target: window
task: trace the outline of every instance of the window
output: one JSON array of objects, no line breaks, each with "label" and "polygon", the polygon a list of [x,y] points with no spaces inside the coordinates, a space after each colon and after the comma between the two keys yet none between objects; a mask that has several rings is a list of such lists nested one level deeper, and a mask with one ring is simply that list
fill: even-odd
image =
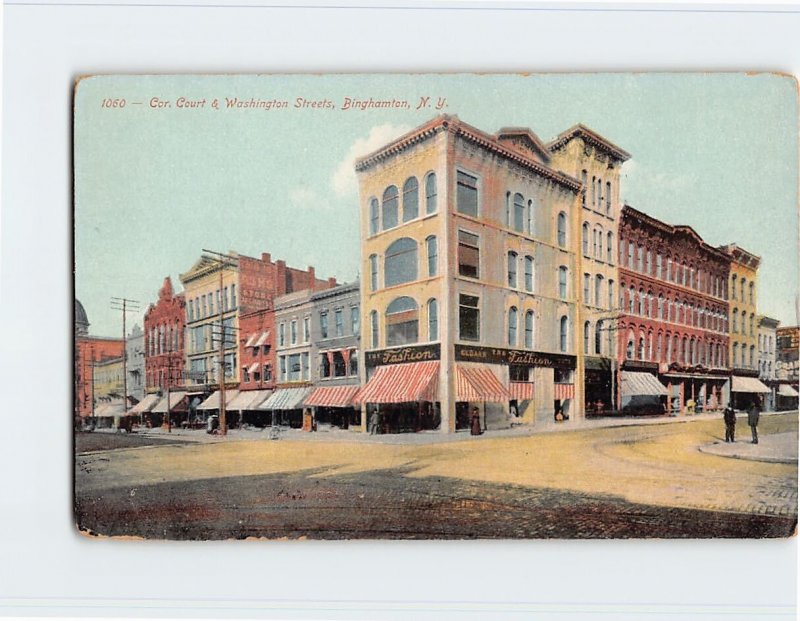
[{"label": "window", "polygon": [[644,360],[646,359],[645,354],[645,341],[644,337],[640,337],[639,339],[638,346],[638,359],[640,360]]},{"label": "window", "polygon": [[739,365],[739,347],[738,343],[734,343],[733,346],[732,361],[732,365],[735,367]]},{"label": "window", "polygon": [[509,288],[517,288],[518,284],[517,279],[517,269],[518,257],[517,253],[512,251],[507,254],[507,280]]},{"label": "window", "polygon": [[328,338],[328,316],[327,311],[322,311],[324,312],[320,312],[320,335],[322,339]]},{"label": "window", "polygon": [[372,198],[370,202],[370,234],[373,235],[377,234],[379,230],[379,204],[377,198]]},{"label": "window", "polygon": [[428,275],[430,277],[436,276],[437,272],[438,253],[437,242],[437,238],[434,236],[430,236],[426,238],[426,240]]},{"label": "window", "polygon": [[290,328],[291,344],[294,345],[297,343],[297,335],[298,337],[297,328],[297,320],[292,320],[290,324]]},{"label": "window", "polygon": [[459,275],[475,278],[479,278],[479,236],[460,230],[459,229],[458,262]]},{"label": "window", "polygon": [[279,356],[279,382],[286,382],[286,356]]},{"label": "window", "polygon": [[596,183],[597,179],[596,176],[592,176],[591,198],[591,203],[593,207],[596,206],[597,198],[597,187]]},{"label": "window", "polygon": [[732,278],[731,291],[731,299],[733,300],[737,300],[736,293],[737,277],[736,275],[732,275],[731,280]]},{"label": "window", "polygon": [[436,299],[430,299],[427,303],[428,327],[428,340],[432,342],[438,340],[438,304]]},{"label": "window", "polygon": [[358,375],[358,354],[357,350],[350,350],[349,359],[349,375]]},{"label": "window", "polygon": [[652,274],[652,251],[648,249],[646,253],[646,261],[645,270],[647,274]]},{"label": "window", "polygon": [[608,231],[606,238],[606,256],[608,264],[613,264],[613,233]]},{"label": "window", "polygon": [[635,312],[635,299],[636,295],[634,286],[631,286],[629,292],[629,312],[633,315]]},{"label": "window", "polygon": [[359,335],[359,306],[353,306],[350,308],[351,330],[351,334],[355,335]]},{"label": "window", "polygon": [[474,217],[478,217],[478,179],[475,177],[461,171],[457,171],[457,212]]},{"label": "window", "polygon": [[511,347],[516,347],[517,343],[518,315],[517,308],[512,306],[508,312],[508,345]]},{"label": "window", "polygon": [[673,276],[672,261],[671,257],[667,257],[667,272],[666,279],[670,281],[674,280]]},{"label": "window", "polygon": [[594,343],[594,354],[599,355],[602,353],[602,333],[604,329],[602,319],[596,324]]},{"label": "window", "polygon": [[528,208],[527,215],[528,215],[527,222],[527,231],[529,235],[533,235],[534,231],[534,204],[532,200],[528,200]]},{"label": "window", "polygon": [[582,251],[584,256],[589,256],[589,232],[590,228],[588,222],[584,222],[582,228]]},{"label": "window", "polygon": [[637,268],[639,272],[644,272],[644,250],[643,246],[638,246],[637,253]]},{"label": "window", "polygon": [[477,341],[480,337],[480,321],[479,298],[475,296],[459,294],[459,334],[461,340],[466,340]]},{"label": "window", "polygon": [[187,318],[189,322],[193,321],[193,305],[191,300],[188,305],[187,312]]},{"label": "window", "polygon": [[568,274],[568,270],[566,266],[559,266],[559,297],[563,300],[567,299],[568,288],[567,287]]},{"label": "window", "polygon": [[279,346],[285,346],[286,342],[285,337],[285,325],[286,324],[282,323],[279,326]]},{"label": "window", "polygon": [[371,341],[371,346],[374,348],[379,348],[378,315],[377,311],[372,310],[370,314]]},{"label": "window", "polygon": [[524,268],[525,290],[529,292],[533,292],[534,270],[534,261],[532,256],[525,256],[524,263]]},{"label": "window", "polygon": [[302,377],[302,362],[300,354],[294,354],[292,355],[286,356],[287,370],[287,381],[292,382],[301,381]]},{"label": "window", "polygon": [[389,287],[395,285],[417,280],[417,246],[416,241],[410,238],[400,238],[391,244],[387,249],[384,261],[384,286]]},{"label": "window", "polygon": [[370,290],[373,292],[377,290],[378,286],[378,260],[377,255],[374,254],[369,257],[370,269]]},{"label": "window", "polygon": [[411,297],[404,296],[395,299],[388,306],[386,310],[386,343],[388,347],[412,344],[418,342],[418,305]]},{"label": "window", "polygon": [[634,269],[634,244],[630,242],[628,244],[628,248],[627,267],[630,269]]},{"label": "window", "polygon": [[595,305],[599,307],[602,305],[602,289],[603,275],[595,275]]},{"label": "window", "polygon": [[207,299],[208,307],[208,311],[209,315],[213,315],[214,314],[213,293],[208,293],[206,297]]},{"label": "window", "polygon": [[304,317],[303,322],[303,342],[307,344],[310,340],[310,317]]},{"label": "window", "polygon": [[419,185],[416,177],[410,177],[405,181],[403,188],[403,222],[407,222],[418,217],[419,213]]},{"label": "window", "polygon": [[611,187],[611,183],[606,181],[606,214],[611,215],[612,192]]},{"label": "window", "polygon": [[608,307],[611,311],[617,308],[617,306],[614,295],[614,283],[613,279],[609,279],[608,284]]},{"label": "window", "polygon": [[309,353],[304,351],[301,355],[302,373],[302,379],[307,381],[310,377],[309,366]]},{"label": "window", "polygon": [[558,245],[563,248],[567,246],[567,220],[565,212],[559,212],[557,219],[557,233]]},{"label": "window", "polygon": [[505,205],[504,224],[507,228],[511,228],[512,224],[511,192],[506,192],[505,199]]},{"label": "window", "polygon": [[528,310],[525,315],[525,348],[529,349],[533,349],[533,338],[534,318],[534,314],[532,310]]},{"label": "window", "polygon": [[591,300],[590,289],[590,283],[591,277],[589,273],[584,273],[583,278],[583,298],[584,304],[590,304]]},{"label": "window", "polygon": [[436,174],[432,172],[429,172],[425,179],[426,205],[426,213],[429,214],[435,213],[437,209],[437,189]]},{"label": "window", "polygon": [[586,194],[588,190],[588,175],[587,170],[583,169],[581,173],[581,181],[583,186],[582,199],[582,206],[586,208]]},{"label": "window", "polygon": [[569,321],[567,316],[561,316],[559,323],[559,343],[561,352],[567,352],[568,348],[568,333]]},{"label": "window", "polygon": [[[598,230],[595,228],[592,232],[592,256],[595,258],[602,258],[598,253]],[[599,243],[602,244],[602,239]]]},{"label": "window", "polygon": [[340,337],[344,335],[343,322],[343,308],[338,308],[334,310],[336,337]]},{"label": "window", "polygon": [[583,337],[584,345],[584,354],[590,354],[589,348],[590,344],[590,333],[591,331],[589,322],[585,322],[584,327],[584,333]]},{"label": "window", "polygon": [[264,364],[263,367],[263,381],[268,382],[272,380],[272,369],[270,364]]},{"label": "window", "polygon": [[383,229],[386,230],[397,226],[398,222],[398,190],[396,186],[392,185],[387,188],[383,195],[382,213]]},{"label": "window", "polygon": [[747,301],[746,300],[745,293],[745,289],[746,279],[742,278],[740,282],[740,300],[743,302]]},{"label": "window", "polygon": [[749,288],[749,301],[750,305],[755,305],[754,296],[754,283],[750,281]]},{"label": "window", "polygon": [[659,294],[658,301],[658,305],[657,318],[663,321],[664,317],[664,299],[663,294]]},{"label": "window", "polygon": [[231,305],[231,309],[234,310],[237,308],[236,297],[236,287],[235,283],[230,285]]},{"label": "window", "polygon": [[513,229],[519,232],[524,232],[525,228],[525,207],[524,198],[521,194],[517,193],[514,196],[513,206],[514,210]]},{"label": "window", "polygon": [[344,357],[341,351],[333,351],[333,357],[334,377],[343,377],[347,375],[347,367],[345,363]]}]

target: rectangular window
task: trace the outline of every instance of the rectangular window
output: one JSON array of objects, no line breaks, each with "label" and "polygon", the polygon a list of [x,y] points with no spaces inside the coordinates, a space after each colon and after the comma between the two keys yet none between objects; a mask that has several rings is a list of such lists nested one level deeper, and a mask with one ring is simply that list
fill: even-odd
[{"label": "rectangular window", "polygon": [[475,278],[479,278],[479,236],[460,230],[459,231],[458,256],[458,263],[459,275]]},{"label": "rectangular window", "polygon": [[613,286],[614,288],[614,281],[609,279],[608,286],[608,308],[612,310],[615,308],[615,302]]},{"label": "rectangular window", "polygon": [[310,374],[309,353],[304,351],[301,355],[302,373],[302,380],[307,380],[310,378]]},{"label": "rectangular window", "polygon": [[321,353],[319,363],[319,373],[321,378],[326,378],[331,376],[331,369],[330,360],[328,357],[327,353]]},{"label": "rectangular window", "polygon": [[336,336],[339,337],[343,336],[344,332],[343,327],[343,309],[339,308],[335,310],[334,314],[335,316],[335,324]]},{"label": "rectangular window", "polygon": [[459,335],[462,340],[468,340],[477,341],[480,337],[480,321],[479,298],[476,296],[461,294],[459,297]]},{"label": "rectangular window", "polygon": [[291,344],[294,345],[297,343],[297,338],[298,334],[297,329],[297,320],[292,320],[290,324],[290,334]]},{"label": "rectangular window", "polygon": [[427,247],[427,253],[428,275],[430,277],[436,276],[437,272],[438,251],[437,244],[437,240],[435,236],[427,237],[426,243]]},{"label": "rectangular window", "polygon": [[320,315],[320,334],[321,338],[328,338],[328,319],[327,312],[321,312]]},{"label": "rectangular window", "polygon": [[369,257],[370,267],[370,290],[374,292],[378,287],[378,262],[377,255],[372,255]]},{"label": "rectangular window", "polygon": [[307,344],[310,340],[310,317],[306,316],[303,320],[303,342]]},{"label": "rectangular window", "polygon": [[590,276],[588,273],[584,273],[583,278],[583,299],[585,304],[591,304],[590,285]]},{"label": "rectangular window", "polygon": [[231,283],[230,288],[230,298],[231,296],[230,307],[233,311],[237,308],[236,293],[236,285]]},{"label": "rectangular window", "polygon": [[533,274],[534,264],[533,257],[529,256],[525,256],[525,290],[529,292],[533,292]]},{"label": "rectangular window", "polygon": [[223,310],[227,311],[229,307],[228,304],[228,286],[224,287],[223,296]]},{"label": "rectangular window", "polygon": [[350,308],[351,320],[351,332],[354,336],[359,334],[359,310],[358,306],[353,306]]},{"label": "rectangular window", "polygon": [[279,334],[278,332],[279,340],[279,346],[285,346],[286,342],[285,341],[285,325],[286,324],[282,323],[279,326]]},{"label": "rectangular window", "polygon": [[607,181],[606,186],[606,214],[609,215],[611,214],[611,208],[612,196],[611,183]]},{"label": "rectangular window", "polygon": [[287,357],[287,381],[291,382],[293,381],[301,381],[301,358],[300,354],[294,354]]},{"label": "rectangular window", "polygon": [[474,217],[478,217],[478,179],[475,177],[461,171],[457,171],[457,212]]},{"label": "rectangular window", "polygon": [[518,255],[513,252],[508,253],[507,266],[507,276],[508,286],[511,288],[517,288],[517,263]]}]

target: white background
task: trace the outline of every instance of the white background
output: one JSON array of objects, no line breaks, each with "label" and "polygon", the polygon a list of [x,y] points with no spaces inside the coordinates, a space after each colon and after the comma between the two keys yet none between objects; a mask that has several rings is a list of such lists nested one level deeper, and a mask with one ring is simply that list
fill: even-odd
[{"label": "white background", "polygon": [[71,382],[72,294],[71,271],[71,85],[78,74],[128,72],[293,72],[394,71],[772,70],[798,74],[800,21],[796,5],[744,7],[714,4],[702,8],[591,4],[527,7],[517,2],[490,8],[447,3],[446,8],[358,9],[355,2],[344,8],[235,7],[153,6],[6,2],[4,31],[2,227],[0,409],[0,614],[249,616],[272,614],[282,618],[507,618],[580,619],[700,618],[789,619],[796,601],[797,539],[770,541],[248,542],[174,543],[91,540],[77,535],[71,521]]}]

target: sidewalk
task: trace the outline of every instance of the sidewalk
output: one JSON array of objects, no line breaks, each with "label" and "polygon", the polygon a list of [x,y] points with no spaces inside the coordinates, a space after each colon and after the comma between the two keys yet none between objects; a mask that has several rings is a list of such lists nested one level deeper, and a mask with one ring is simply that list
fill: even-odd
[{"label": "sidewalk", "polygon": [[778,463],[796,463],[798,459],[798,436],[794,432],[765,435],[760,435],[758,444],[752,444],[750,430],[746,425],[738,430],[741,434],[739,439],[733,443],[717,442],[699,447],[700,452],[737,459]]}]

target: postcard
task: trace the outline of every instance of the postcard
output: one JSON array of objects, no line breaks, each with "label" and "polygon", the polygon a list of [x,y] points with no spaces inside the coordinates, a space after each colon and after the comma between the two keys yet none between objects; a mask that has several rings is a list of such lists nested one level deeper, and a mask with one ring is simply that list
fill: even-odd
[{"label": "postcard", "polygon": [[796,533],[798,444],[798,110],[795,78],[768,73],[543,74],[93,75],[76,80],[74,96],[74,517],[85,536],[194,540],[243,539],[418,539],[781,538]]}]

